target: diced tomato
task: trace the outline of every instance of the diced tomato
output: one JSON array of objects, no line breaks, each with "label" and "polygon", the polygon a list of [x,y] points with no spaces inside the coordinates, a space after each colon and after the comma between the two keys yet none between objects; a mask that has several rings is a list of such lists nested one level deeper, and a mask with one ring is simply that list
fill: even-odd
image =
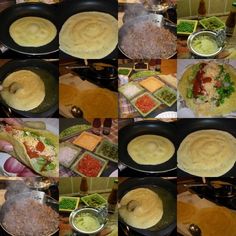
[{"label": "diced tomato", "polygon": [[204,77],[203,79],[202,77],[202,82],[205,83],[211,82],[212,79],[209,77]]},{"label": "diced tomato", "polygon": [[39,141],[36,146],[36,150],[40,152],[41,152],[45,149],[45,145],[40,141]]},{"label": "diced tomato", "polygon": [[221,81],[217,81],[215,84],[215,87],[220,88],[222,86],[222,82]]},{"label": "diced tomato", "polygon": [[86,154],[79,162],[77,166],[77,169],[78,171],[86,176],[91,177],[96,177],[101,169],[102,167],[101,162],[90,155],[88,154]]},{"label": "diced tomato", "polygon": [[147,113],[149,111],[154,107],[155,107],[156,104],[154,100],[147,95],[145,95],[140,97],[136,100],[135,104],[143,113]]},{"label": "diced tomato", "polygon": [[30,158],[35,158],[39,157],[39,156],[38,152],[37,152],[33,150],[24,142],[25,143],[23,143],[26,149],[27,153],[28,154]]},{"label": "diced tomato", "polygon": [[11,132],[12,131],[12,127],[7,125],[5,128],[5,129],[7,132]]}]

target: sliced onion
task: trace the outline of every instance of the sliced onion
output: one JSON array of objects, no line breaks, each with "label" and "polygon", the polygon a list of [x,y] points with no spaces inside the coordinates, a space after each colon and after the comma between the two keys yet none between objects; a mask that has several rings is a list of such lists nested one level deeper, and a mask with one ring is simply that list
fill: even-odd
[{"label": "sliced onion", "polygon": [[3,166],[6,171],[10,173],[21,173],[25,168],[25,166],[15,159],[16,158],[11,157],[9,158],[8,158],[4,164],[4,166]]},{"label": "sliced onion", "polygon": [[26,166],[20,174],[19,172],[17,176],[20,177],[30,177],[35,176],[37,175],[28,168]]}]

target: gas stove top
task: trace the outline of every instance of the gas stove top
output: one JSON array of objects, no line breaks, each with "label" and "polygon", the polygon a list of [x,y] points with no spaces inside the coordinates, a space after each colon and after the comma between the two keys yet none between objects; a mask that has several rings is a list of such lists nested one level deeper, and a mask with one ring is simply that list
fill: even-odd
[{"label": "gas stove top", "polygon": [[227,196],[227,195],[224,196],[216,195],[213,190],[211,190],[206,186],[200,186],[196,187],[197,186],[189,188],[194,191],[200,198],[204,198],[208,200],[217,204],[218,205],[226,207],[233,210],[236,210],[236,190],[231,194]]}]

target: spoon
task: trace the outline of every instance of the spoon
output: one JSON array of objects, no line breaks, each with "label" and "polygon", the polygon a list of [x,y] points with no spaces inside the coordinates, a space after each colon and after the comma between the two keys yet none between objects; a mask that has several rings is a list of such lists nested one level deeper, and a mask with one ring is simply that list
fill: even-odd
[{"label": "spoon", "polygon": [[2,85],[2,90],[0,90],[1,92],[4,91],[9,91],[11,93],[15,94],[17,91],[18,90],[22,87],[19,83],[15,82],[12,83],[12,84],[7,87],[3,87]]},{"label": "spoon", "polygon": [[201,236],[201,229],[196,225],[195,224],[191,224],[188,229],[189,231],[192,235],[193,236]]},{"label": "spoon", "polygon": [[71,114],[76,118],[82,118],[83,116],[83,112],[79,107],[75,106],[74,105],[71,109]]}]

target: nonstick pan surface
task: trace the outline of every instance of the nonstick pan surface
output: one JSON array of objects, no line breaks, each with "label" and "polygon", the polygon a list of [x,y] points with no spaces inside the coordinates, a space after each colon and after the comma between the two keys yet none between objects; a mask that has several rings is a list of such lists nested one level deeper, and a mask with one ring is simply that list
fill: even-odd
[{"label": "nonstick pan surface", "polygon": [[126,180],[119,184],[118,193],[118,201],[120,202],[121,198],[128,192],[134,189],[139,188],[148,188],[153,191],[157,193],[162,200],[163,204],[163,214],[162,218],[159,223],[150,228],[146,229],[138,229],[130,226],[126,224],[119,215],[119,220],[123,225],[127,225],[131,230],[136,232],[142,235],[149,236],[160,236],[169,235],[173,231],[176,226],[176,186],[172,183],[168,181],[161,178],[153,177],[146,177],[144,178],[130,178]]},{"label": "nonstick pan surface", "polygon": [[[169,123],[158,121],[140,121],[142,122],[137,122],[131,125],[126,126],[119,131],[119,162],[120,162],[130,168],[141,172],[152,173],[161,173],[171,171],[176,169],[176,153],[177,149],[176,142],[176,130],[175,123]],[[157,165],[141,165],[133,161],[129,155],[127,150],[127,146],[130,141],[136,137],[142,135],[146,135],[148,134],[159,135],[167,138],[174,144],[175,148],[175,152],[173,156],[167,162]]]},{"label": "nonstick pan surface", "polygon": [[[221,118],[202,118],[200,119],[181,119],[176,122],[177,128],[177,143],[178,147],[186,136],[194,132],[199,130],[214,129],[228,132],[236,138],[236,119],[232,119],[228,118],[227,119]],[[235,176],[236,170],[236,164],[232,169],[222,176],[223,177],[228,177]],[[178,170],[178,176],[188,177],[192,176],[191,175],[179,169]]]},{"label": "nonstick pan surface", "polygon": [[32,16],[41,17],[51,21],[58,29],[57,24],[58,26],[57,20],[56,7],[48,4],[38,3],[24,3],[20,4],[16,4],[6,9],[0,13],[0,42],[5,45],[9,49],[10,49],[19,53],[30,55],[44,55],[52,53],[58,51],[58,36],[53,41],[48,44],[44,46],[38,47],[23,47],[15,43],[11,37],[9,33],[9,28],[12,23],[18,19],[23,17]]},{"label": "nonstick pan surface", "polygon": [[[59,28],[63,27],[62,26],[68,18],[75,14],[82,12],[96,11],[101,12],[107,13],[118,19],[118,2],[115,0],[88,0],[84,1],[74,0],[65,0],[59,4],[60,19],[59,24]],[[111,53],[104,58],[105,59],[112,59],[117,57],[118,46]],[[60,57],[65,58],[73,58],[73,57],[67,54],[60,50]]]},{"label": "nonstick pan surface", "polygon": [[[29,111],[22,111],[11,108],[11,110],[25,117],[33,117],[37,118],[42,117],[49,117],[58,110],[58,79],[59,75],[58,68],[54,65],[43,60],[37,59],[28,59],[24,60],[17,60],[11,61],[0,67],[0,83],[2,83],[5,78],[10,74],[16,71],[25,69],[30,70],[39,75],[43,81],[45,85],[45,90],[46,92],[44,100],[39,106]],[[10,107],[2,99],[1,101],[5,106]]]}]

